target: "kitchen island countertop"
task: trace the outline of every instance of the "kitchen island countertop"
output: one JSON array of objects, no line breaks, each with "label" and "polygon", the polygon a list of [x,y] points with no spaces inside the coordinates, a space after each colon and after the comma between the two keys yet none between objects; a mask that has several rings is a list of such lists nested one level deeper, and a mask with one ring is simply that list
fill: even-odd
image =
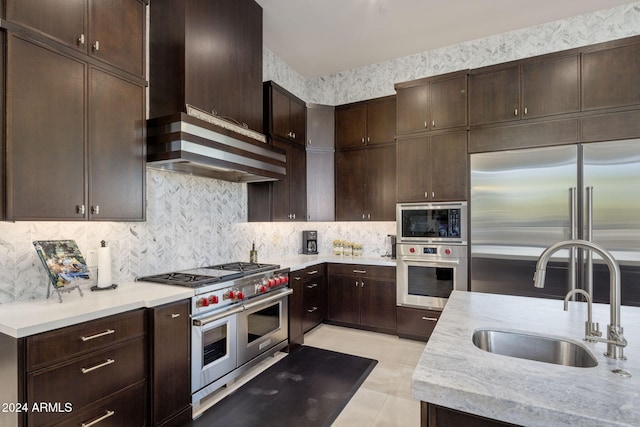
[{"label": "kitchen island countertop", "polygon": [[[446,306],[413,374],[412,381],[412,393],[414,398],[441,406],[484,417],[526,426],[637,426],[640,415],[640,307],[622,306],[621,321],[628,344],[624,350],[627,360],[612,360],[605,357],[606,344],[583,342],[587,303],[571,302],[567,312],[563,311],[563,301],[557,300],[454,291]],[[488,328],[564,338],[587,347],[598,361],[598,366],[591,368],[570,367],[497,355],[476,348],[471,339],[474,330]],[[593,322],[599,322],[605,336],[609,320],[609,306],[605,304],[593,304]],[[613,369],[623,369],[633,374],[629,379],[612,373]]]}]

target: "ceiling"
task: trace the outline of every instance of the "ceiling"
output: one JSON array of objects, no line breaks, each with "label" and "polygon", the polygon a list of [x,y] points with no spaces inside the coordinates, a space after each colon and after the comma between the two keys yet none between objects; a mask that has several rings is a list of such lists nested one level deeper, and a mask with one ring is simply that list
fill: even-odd
[{"label": "ceiling", "polygon": [[309,79],[388,60],[456,44],[489,36],[634,2],[626,0],[469,0],[255,0],[263,7],[263,44],[305,78]]}]

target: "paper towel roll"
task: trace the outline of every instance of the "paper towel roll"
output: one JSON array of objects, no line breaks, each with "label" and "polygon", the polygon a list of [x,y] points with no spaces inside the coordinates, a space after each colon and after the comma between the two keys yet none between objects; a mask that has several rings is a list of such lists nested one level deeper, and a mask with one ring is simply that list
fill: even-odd
[{"label": "paper towel roll", "polygon": [[98,279],[97,286],[100,288],[106,288],[112,286],[111,261],[111,255],[109,247],[99,247],[98,250]]}]

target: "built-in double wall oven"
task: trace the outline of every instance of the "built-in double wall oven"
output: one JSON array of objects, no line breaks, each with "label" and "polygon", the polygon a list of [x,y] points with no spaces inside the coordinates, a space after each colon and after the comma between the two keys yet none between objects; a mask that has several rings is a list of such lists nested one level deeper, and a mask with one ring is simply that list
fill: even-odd
[{"label": "built-in double wall oven", "polygon": [[436,309],[443,309],[452,290],[468,290],[467,202],[444,202],[442,203],[405,203],[397,205],[397,298],[397,304],[401,306]]}]

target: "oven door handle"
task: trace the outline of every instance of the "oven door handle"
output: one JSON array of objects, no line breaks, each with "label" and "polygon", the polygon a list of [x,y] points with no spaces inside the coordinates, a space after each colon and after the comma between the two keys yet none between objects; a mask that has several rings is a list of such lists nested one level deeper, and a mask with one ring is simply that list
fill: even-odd
[{"label": "oven door handle", "polygon": [[293,289],[288,288],[285,290],[279,291],[276,295],[272,295],[258,301],[253,302],[244,305],[244,310],[248,310],[253,308],[264,304],[270,302],[280,299],[293,293]]},{"label": "oven door handle", "polygon": [[454,265],[458,265],[460,261],[456,260],[429,260],[403,257],[400,261],[403,263],[409,263],[424,264],[433,265],[437,264]]},{"label": "oven door handle", "polygon": [[236,307],[225,311],[208,317],[203,318],[193,319],[193,326],[204,326],[208,324],[229,316],[235,314],[242,312],[244,309],[241,305]]}]

